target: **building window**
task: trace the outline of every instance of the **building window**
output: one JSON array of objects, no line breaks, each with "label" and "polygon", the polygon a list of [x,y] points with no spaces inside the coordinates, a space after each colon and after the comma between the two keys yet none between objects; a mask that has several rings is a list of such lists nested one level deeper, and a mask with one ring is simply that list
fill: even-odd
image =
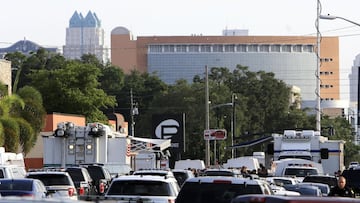
[{"label": "building window", "polygon": [[262,52],[269,52],[270,50],[270,46],[268,45],[259,45],[259,51]]},{"label": "building window", "polygon": [[302,52],[302,45],[294,45],[293,47],[293,51],[296,52]]},{"label": "building window", "polygon": [[239,52],[246,52],[247,50],[247,46],[245,45],[237,45],[236,47],[236,51]]},{"label": "building window", "polygon": [[176,45],[176,52],[186,52],[187,50],[187,46],[185,45]]},{"label": "building window", "polygon": [[282,46],[278,45],[271,45],[270,47],[270,51],[273,52],[280,52],[280,47]]},{"label": "building window", "polygon": [[223,45],[213,45],[213,52],[223,52]]},{"label": "building window", "polygon": [[225,45],[224,48],[225,48],[225,52],[234,52],[235,50],[235,45]]},{"label": "building window", "polygon": [[164,45],[164,52],[174,52],[175,50],[175,46],[173,45]]},{"label": "building window", "polygon": [[310,52],[310,53],[314,52],[314,46],[312,45],[304,45],[303,47],[303,51],[306,52]]},{"label": "building window", "polygon": [[291,45],[282,45],[281,50],[283,52],[291,52]]},{"label": "building window", "polygon": [[189,45],[189,52],[199,52],[199,45]]},{"label": "building window", "polygon": [[211,52],[211,46],[209,45],[201,45],[200,49],[201,47],[201,52]]},{"label": "building window", "polygon": [[323,62],[331,62],[334,60],[331,58],[321,58],[320,61]]},{"label": "building window", "polygon": [[162,46],[160,45],[150,45],[150,49],[149,47],[150,52],[162,52]]},{"label": "building window", "polygon": [[258,52],[258,45],[248,45],[248,52]]}]

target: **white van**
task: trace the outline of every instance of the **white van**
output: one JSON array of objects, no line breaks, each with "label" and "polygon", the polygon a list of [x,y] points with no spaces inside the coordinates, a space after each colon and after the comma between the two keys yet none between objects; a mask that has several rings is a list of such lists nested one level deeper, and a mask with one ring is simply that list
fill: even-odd
[{"label": "white van", "polygon": [[203,160],[198,160],[200,159],[194,160],[187,159],[185,160],[179,160],[175,162],[174,170],[175,169],[194,169],[201,170],[205,169],[205,165]]},{"label": "white van", "polygon": [[12,179],[17,178],[24,178],[26,175],[26,171],[25,167],[20,166],[16,165],[0,165],[0,178],[8,178]]},{"label": "white van", "polygon": [[252,171],[253,170],[257,170],[261,167],[260,166],[258,159],[251,156],[242,156],[244,157],[239,157],[231,159],[228,159],[226,163],[223,164],[223,167],[226,168],[241,168],[242,166],[246,166],[248,170]]}]

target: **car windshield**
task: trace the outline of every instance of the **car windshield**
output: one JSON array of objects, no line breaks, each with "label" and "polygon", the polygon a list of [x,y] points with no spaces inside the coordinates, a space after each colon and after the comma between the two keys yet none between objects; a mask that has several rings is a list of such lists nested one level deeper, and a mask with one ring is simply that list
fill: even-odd
[{"label": "car windshield", "polygon": [[71,185],[67,176],[62,174],[29,174],[27,177],[29,178],[38,179],[42,181],[45,186],[62,185]]},{"label": "car windshield", "polygon": [[32,182],[30,181],[0,181],[0,190],[2,191],[6,191],[10,190],[10,191],[14,190],[31,191],[32,191]]},{"label": "car windshield", "polygon": [[207,203],[230,203],[232,199],[239,195],[250,194],[263,194],[260,185],[235,184],[221,183],[213,184],[215,183],[201,183],[201,186],[199,183],[187,182],[182,186],[180,193],[177,198],[179,202]]},{"label": "car windshield", "polygon": [[113,182],[108,191],[107,195],[135,195],[154,196],[174,196],[176,195],[168,183],[164,182],[156,181],[145,181],[137,180],[135,181],[117,181]]},{"label": "car windshield", "polygon": [[285,175],[288,176],[304,177],[308,175],[317,175],[318,173],[316,169],[300,168],[287,168],[285,171]]}]

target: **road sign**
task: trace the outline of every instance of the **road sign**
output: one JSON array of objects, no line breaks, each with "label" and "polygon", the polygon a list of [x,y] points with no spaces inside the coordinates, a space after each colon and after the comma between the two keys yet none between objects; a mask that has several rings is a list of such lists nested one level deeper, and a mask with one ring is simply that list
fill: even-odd
[{"label": "road sign", "polygon": [[211,129],[207,130],[204,130],[204,139],[207,140],[222,140],[226,139],[227,131],[224,129]]}]

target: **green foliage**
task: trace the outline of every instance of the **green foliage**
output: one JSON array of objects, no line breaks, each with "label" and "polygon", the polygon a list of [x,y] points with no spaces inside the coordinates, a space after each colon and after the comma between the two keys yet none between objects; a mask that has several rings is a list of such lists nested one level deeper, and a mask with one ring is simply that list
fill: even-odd
[{"label": "green foliage", "polygon": [[16,120],[10,117],[6,117],[2,116],[4,117],[0,117],[0,122],[2,123],[4,131],[4,144],[1,146],[4,146],[5,150],[11,152],[17,152],[20,141],[20,129],[18,124]]},{"label": "green foliage", "polygon": [[98,88],[100,84],[98,78],[102,72],[96,66],[89,64],[84,64],[74,61],[66,63],[66,66],[61,69],[51,70],[40,70],[30,75],[32,80],[31,85],[37,88],[42,93],[44,102],[45,109],[49,112],[57,112],[77,114],[81,114],[86,116],[87,122],[94,122],[96,121],[107,122],[107,118],[98,108],[106,108],[115,106],[115,97],[107,95],[102,89]]}]

